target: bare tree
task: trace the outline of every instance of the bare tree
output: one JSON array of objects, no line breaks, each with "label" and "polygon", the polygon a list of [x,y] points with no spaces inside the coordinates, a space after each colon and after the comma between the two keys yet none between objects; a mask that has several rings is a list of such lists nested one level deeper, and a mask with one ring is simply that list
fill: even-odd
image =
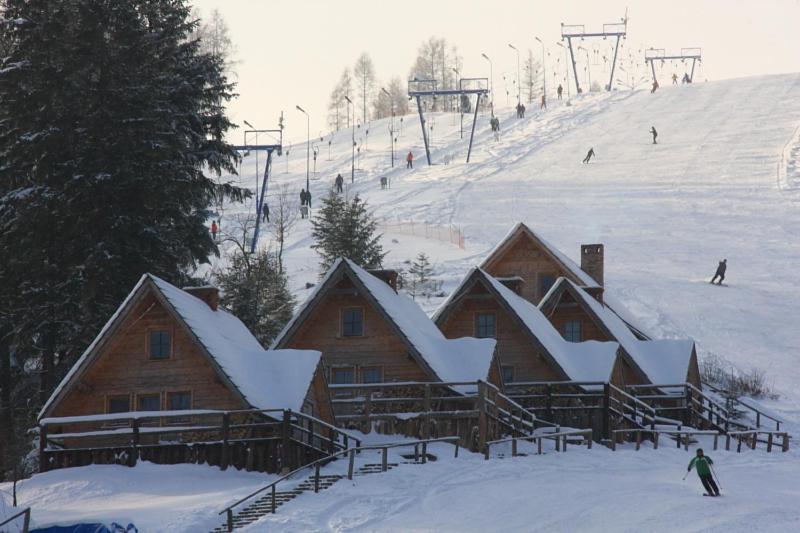
[{"label": "bare tree", "polygon": [[344,114],[347,118],[346,127],[350,127],[350,117],[347,111],[344,96],[350,97],[353,89],[353,79],[349,68],[345,68],[338,82],[330,96],[330,101],[328,107],[329,114],[328,119],[330,125],[335,127],[338,132],[340,125],[340,117]]},{"label": "bare tree", "polygon": [[528,49],[523,68],[525,77],[523,82],[527,95],[528,102],[529,104],[534,102],[539,91],[539,85],[538,74],[540,66],[538,62],[534,58],[532,50]]},{"label": "bare tree", "polygon": [[199,9],[194,8],[192,12],[192,17],[200,21],[193,34],[194,38],[199,39],[201,50],[218,58],[223,62],[224,70],[228,73],[234,73],[233,68],[237,63],[233,58],[237,50],[230,37],[230,32],[227,24],[220,12],[216,8],[212,10],[210,16],[206,18],[202,17]]},{"label": "bare tree", "polygon": [[406,88],[399,77],[393,77],[389,82],[386,89],[390,96],[388,96],[382,92],[377,93],[373,103],[373,112],[374,118],[383,118],[391,116],[392,106],[394,107],[394,112],[397,117],[409,113],[409,108]]},{"label": "bare tree", "polygon": [[277,258],[279,271],[282,271],[282,254],[285,241],[288,237],[296,222],[297,218],[296,204],[294,202],[295,192],[290,190],[288,184],[283,184],[275,198],[272,209],[270,209],[272,234],[278,244]]},{"label": "bare tree", "polygon": [[367,106],[373,95],[375,83],[375,76],[373,63],[368,53],[364,52],[357,60],[353,69],[353,74],[358,86],[362,107],[362,124],[366,124],[367,120]]}]

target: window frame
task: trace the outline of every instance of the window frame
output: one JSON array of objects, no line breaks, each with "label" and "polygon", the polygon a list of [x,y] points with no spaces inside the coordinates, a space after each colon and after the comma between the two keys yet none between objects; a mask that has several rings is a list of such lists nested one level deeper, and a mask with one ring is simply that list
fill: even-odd
[{"label": "window frame", "polygon": [[[350,365],[342,364],[329,367],[329,383],[332,385],[353,385],[357,384],[358,373],[356,365]],[[335,371],[350,369],[352,376],[352,381],[349,383],[337,383],[334,379]],[[350,398],[354,395],[353,391],[341,391],[335,389],[331,391],[333,398]]]},{"label": "window frame", "polygon": [[[550,290],[555,284],[558,279],[558,273],[539,273],[537,276],[537,289],[539,292],[539,299],[542,299]],[[552,281],[546,289],[543,286],[543,284],[546,279],[551,279]]]},{"label": "window frame", "polygon": [[[366,314],[363,306],[349,306],[340,308],[340,317],[339,338],[360,338],[365,336],[365,318]],[[360,334],[353,334],[349,335],[345,334],[345,317],[347,312],[358,310],[361,315],[361,330]]]},{"label": "window frame", "polygon": [[137,393],[135,396],[135,403],[136,411],[148,411],[150,410],[140,409],[140,403],[141,399],[149,397],[158,397],[158,411],[162,411],[163,400],[161,391],[154,392]]},{"label": "window frame", "polygon": [[[177,394],[188,394],[189,400],[189,406],[186,410],[193,410],[193,391],[190,389],[176,389],[172,390],[164,391],[164,411],[183,410],[185,409],[172,409],[170,403],[170,396]],[[190,415],[185,417],[181,417],[169,418],[164,425],[173,425],[190,423],[191,419]]]},{"label": "window frame", "polygon": [[[510,383],[514,383],[515,379],[515,369],[514,365],[501,365],[501,381],[505,384]],[[511,369],[511,379],[507,381],[505,375],[506,369]]]},{"label": "window frame", "polygon": [[[583,342],[582,322],[579,320],[569,320],[565,321],[563,334],[565,339],[569,342]],[[569,327],[577,325],[577,333],[578,339],[575,341],[574,336],[575,332],[574,327]]]},{"label": "window frame", "polygon": [[[131,393],[120,393],[118,394],[107,394],[105,398],[105,414],[114,414],[131,412]],[[124,411],[111,411],[110,408],[112,400],[120,399],[122,398],[126,398],[128,405],[128,409]]]},{"label": "window frame", "polygon": [[[384,383],[384,369],[383,365],[368,365],[360,368],[360,383],[365,384],[369,384]],[[364,376],[365,372],[374,370],[378,370],[380,380],[376,381],[371,381],[369,382],[365,381]]]},{"label": "window frame", "polygon": [[[497,338],[497,316],[496,312],[476,311],[474,315],[473,322],[473,336],[476,338]],[[479,319],[484,316],[491,316],[493,320],[492,321],[492,335],[488,336],[484,335],[480,335],[480,328]]]},{"label": "window frame", "polygon": [[[148,361],[163,361],[172,359],[174,355],[174,332],[173,328],[152,327],[147,329],[146,342],[146,352]],[[157,333],[160,332],[167,332],[169,335],[169,353],[167,357],[154,357],[152,351],[152,344],[151,337],[153,333]]]}]

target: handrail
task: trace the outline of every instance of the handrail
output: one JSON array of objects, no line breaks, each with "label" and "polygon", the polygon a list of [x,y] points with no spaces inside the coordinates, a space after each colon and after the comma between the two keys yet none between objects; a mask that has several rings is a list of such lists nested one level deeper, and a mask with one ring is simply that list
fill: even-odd
[{"label": "handrail", "polygon": [[0,527],[10,523],[14,520],[24,515],[22,533],[28,533],[30,524],[30,520],[31,508],[29,507],[24,509],[16,514],[8,518],[2,522],[0,522]]},{"label": "handrail", "polygon": [[425,445],[436,442],[453,442],[455,445],[455,456],[458,457],[458,446],[459,437],[453,436],[451,437],[445,437],[405,442],[389,443],[378,445],[363,446],[339,451],[298,468],[284,475],[276,480],[265,486],[260,488],[230,505],[217,514],[221,515],[224,513],[230,513],[236,507],[248,500],[285,480],[306,469],[311,468],[330,461],[338,457],[346,454],[378,449],[387,451],[391,448],[410,446]]},{"label": "handrail", "polygon": [[709,383],[705,383],[703,384],[716,393],[726,395],[726,399],[736,403],[757,414],[757,426],[759,425],[760,417],[764,417],[773,421],[776,422],[776,430],[780,432],[780,425],[783,421],[762,411],[759,409],[745,402],[739,398],[731,395],[728,391],[715,386]]},{"label": "handrail", "polygon": [[[490,447],[496,444],[512,442],[512,456],[517,456],[517,441],[535,441],[539,440],[539,446],[537,452],[540,456],[542,454],[541,439],[547,438],[555,440],[556,444],[556,451],[562,451],[566,452],[566,437],[577,435],[581,435],[587,443],[587,448],[591,450],[593,438],[593,432],[591,429],[571,430],[553,433],[545,433],[538,435],[505,438],[485,442],[484,457],[488,461],[490,454]],[[563,447],[559,450],[559,439],[563,439]]]},{"label": "handrail", "polygon": [[[659,443],[659,434],[670,434],[677,435],[676,444],[679,449],[681,446],[681,436],[686,435],[684,447],[688,452],[689,442],[688,436],[693,435],[709,435],[713,436],[713,449],[717,451],[718,445],[718,439],[721,435],[719,431],[707,430],[685,429],[660,429],[639,428],[621,429],[612,430],[612,435],[622,434],[624,440],[624,435],[630,433],[635,433],[637,434],[635,451],[639,451],[641,444],[643,432],[651,433],[653,436],[654,449],[658,449]],[[617,441],[615,435],[611,440],[611,447],[612,451],[616,451]]]}]

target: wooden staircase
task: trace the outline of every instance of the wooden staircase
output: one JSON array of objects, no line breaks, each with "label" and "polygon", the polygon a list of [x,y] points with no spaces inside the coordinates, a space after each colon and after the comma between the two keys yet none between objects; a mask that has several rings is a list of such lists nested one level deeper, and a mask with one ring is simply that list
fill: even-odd
[{"label": "wooden staircase", "polygon": [[[312,474],[298,485],[289,490],[275,492],[275,509],[273,509],[272,495],[268,494],[257,499],[233,516],[233,529],[239,529],[251,524],[269,514],[274,513],[277,509],[301,495],[310,492],[315,493],[315,475]],[[319,475],[319,491],[328,489],[340,480],[347,477],[346,475]],[[362,476],[380,473],[383,471],[380,463],[362,465],[353,475]],[[214,529],[211,533],[224,533],[228,531],[227,522]],[[397,467],[399,463],[387,463],[387,471]],[[414,464],[410,460],[407,464]]]}]

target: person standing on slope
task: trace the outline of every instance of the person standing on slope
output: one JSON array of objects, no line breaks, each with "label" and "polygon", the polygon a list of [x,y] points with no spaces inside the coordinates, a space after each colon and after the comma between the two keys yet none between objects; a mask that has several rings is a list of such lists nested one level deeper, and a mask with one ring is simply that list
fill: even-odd
[{"label": "person standing on slope", "polygon": [[588,164],[590,160],[595,154],[595,153],[592,146],[583,160],[582,162]]},{"label": "person standing on slope", "polygon": [[335,179],[335,184],[337,193],[342,193],[343,191],[343,178],[341,174],[339,173]]},{"label": "person standing on slope", "polygon": [[658,134],[654,126],[652,126],[650,132],[652,134],[653,138],[653,144],[657,144],[657,138]]},{"label": "person standing on slope", "polygon": [[673,85],[674,85],[678,83],[678,78],[677,74],[673,73],[672,77]]},{"label": "person standing on slope", "polygon": [[407,169],[409,168],[413,169],[413,153],[410,151],[409,151],[406,158],[407,164]]},{"label": "person standing on slope", "polygon": [[715,280],[719,277],[718,285],[721,285],[725,278],[725,274],[727,266],[726,261],[728,260],[724,259],[718,263],[718,267],[716,271],[714,276],[710,282],[712,284],[714,284]]},{"label": "person standing on slope", "polygon": [[702,449],[698,449],[695,456],[690,462],[686,472],[690,472],[693,467],[696,468],[697,473],[706,491],[708,496],[719,496],[720,494],[719,489],[712,476],[710,468],[714,461],[709,457],[705,456]]},{"label": "person standing on slope", "polygon": [[561,84],[560,83],[557,89],[557,96],[558,100],[561,100],[562,98],[563,88]]},{"label": "person standing on slope", "polygon": [[546,95],[544,94],[542,94],[541,100],[540,109],[545,109],[547,108],[546,101]]},{"label": "person standing on slope", "polygon": [[652,84],[652,87],[651,94],[655,93],[659,86],[658,82],[655,79]]},{"label": "person standing on slope", "polygon": [[210,228],[212,235],[213,240],[216,241],[217,239],[218,228],[217,224],[215,220],[212,220],[211,228]]}]

